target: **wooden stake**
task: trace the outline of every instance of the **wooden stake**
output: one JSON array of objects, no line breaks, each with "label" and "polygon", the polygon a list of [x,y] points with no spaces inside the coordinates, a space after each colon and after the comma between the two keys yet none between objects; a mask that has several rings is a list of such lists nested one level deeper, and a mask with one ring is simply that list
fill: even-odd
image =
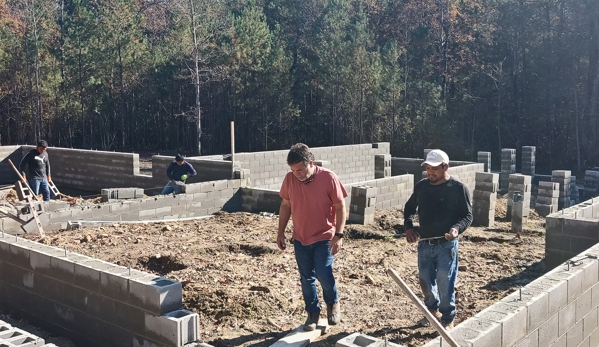
[{"label": "wooden stake", "polygon": [[399,276],[393,269],[389,268],[387,272],[396,282],[401,288],[405,294],[409,296],[422,312],[431,324],[448,343],[452,347],[459,347],[456,341],[452,338],[441,324],[436,319],[433,315],[411,290],[408,286]]},{"label": "wooden stake", "polygon": [[231,160],[232,164],[231,166],[232,170],[231,174],[231,178],[235,179],[235,173],[234,175],[235,169],[235,142],[234,125],[234,121],[231,121],[231,127],[230,132],[231,130]]}]

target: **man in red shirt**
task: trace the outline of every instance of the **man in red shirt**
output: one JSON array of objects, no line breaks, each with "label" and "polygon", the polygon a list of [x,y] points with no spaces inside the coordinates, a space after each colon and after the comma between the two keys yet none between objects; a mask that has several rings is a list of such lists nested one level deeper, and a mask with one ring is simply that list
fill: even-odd
[{"label": "man in red shirt", "polygon": [[314,165],[314,157],[307,145],[299,143],[292,146],[286,160],[292,171],[285,176],[279,195],[283,198],[280,208],[277,244],[282,251],[286,248],[285,230],[291,216],[293,216],[293,239],[295,255],[301,281],[302,292],[308,317],[304,325],[304,330],[310,331],[315,330],[320,314],[319,300],[317,295],[316,278],[322,286],[324,300],[327,306],[328,325],[338,324],[340,320],[340,309],[338,293],[333,273],[334,256],[342,247],[343,230],[346,219],[345,198],[347,193],[336,175],[331,171]]}]

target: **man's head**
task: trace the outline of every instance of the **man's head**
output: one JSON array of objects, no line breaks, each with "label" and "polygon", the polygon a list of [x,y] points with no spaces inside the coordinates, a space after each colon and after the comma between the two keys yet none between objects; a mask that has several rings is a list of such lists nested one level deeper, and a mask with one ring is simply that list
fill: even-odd
[{"label": "man's head", "polygon": [[291,147],[287,157],[287,162],[291,169],[295,177],[299,180],[303,182],[309,181],[312,176],[314,172],[314,157],[310,150],[308,146],[302,143],[297,143]]},{"label": "man's head", "polygon": [[435,185],[443,183],[449,179],[449,175],[448,171],[449,165],[449,157],[445,152],[441,150],[435,149],[428,153],[425,161],[420,165],[425,166],[427,174],[428,179],[431,184]]},{"label": "man's head", "polygon": [[185,160],[184,156],[180,155],[182,154],[178,154],[175,156],[175,160],[178,165],[181,166],[184,164]]},{"label": "man's head", "polygon": [[41,140],[37,142],[36,149],[37,150],[39,154],[41,154],[45,151],[48,146],[47,142],[45,140]]}]

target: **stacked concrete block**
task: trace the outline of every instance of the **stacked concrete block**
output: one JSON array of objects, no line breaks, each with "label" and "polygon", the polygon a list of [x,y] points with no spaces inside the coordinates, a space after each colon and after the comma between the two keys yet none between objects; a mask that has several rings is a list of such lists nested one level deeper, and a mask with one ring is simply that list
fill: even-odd
[{"label": "stacked concrete block", "polygon": [[362,225],[372,224],[374,221],[374,215],[377,192],[377,188],[368,186],[354,186],[351,190],[351,197],[348,220],[353,223],[364,224]]},{"label": "stacked concrete block", "polygon": [[472,195],[473,211],[473,225],[480,225],[488,227],[492,227],[494,224],[496,201],[498,187],[499,175],[485,172],[476,172],[476,184]]},{"label": "stacked concrete block", "polygon": [[392,176],[391,175],[391,155],[389,154],[376,154],[375,157],[375,179],[383,178]]},{"label": "stacked concrete block", "polygon": [[509,175],[516,173],[516,149],[511,149],[505,148],[501,150],[501,162],[500,185],[500,191],[502,195],[508,192],[509,182]]},{"label": "stacked concrete block", "polygon": [[571,176],[570,189],[570,206],[576,205],[580,202],[579,195],[579,189],[578,191],[576,176]]},{"label": "stacked concrete block", "polygon": [[571,175],[571,171],[567,170],[553,170],[552,173],[551,181],[560,184],[559,189],[558,209],[562,209],[570,207]]},{"label": "stacked concrete block", "polygon": [[276,213],[278,214],[282,200],[278,190],[270,190],[255,188],[241,188],[241,210],[247,212],[256,213],[265,212]]},{"label": "stacked concrete block", "polygon": [[559,183],[552,182],[541,181],[538,186],[537,197],[535,206],[535,210],[540,216],[545,217],[550,214],[555,212],[558,210],[559,190]]},{"label": "stacked concrete block", "polygon": [[535,160],[536,152],[536,146],[522,146],[522,161],[521,174],[528,175],[534,177],[535,173],[536,159]]},{"label": "stacked concrete block", "polygon": [[81,346],[132,346],[131,341],[136,341],[137,345],[152,346],[179,347],[199,339],[199,318],[197,314],[182,309],[182,283],[151,274],[131,269],[23,239],[11,238],[0,238],[0,266],[3,270],[0,285],[3,290],[0,299],[0,308],[4,310],[14,310],[26,317],[33,316],[38,320],[71,333],[68,337]]},{"label": "stacked concrete block", "polygon": [[101,189],[101,202],[107,202],[110,200],[133,199],[138,198],[143,198],[144,194],[144,189],[140,188],[110,188],[106,189]]},{"label": "stacked concrete block", "polygon": [[511,174],[509,177],[508,193],[507,206],[507,217],[510,218],[512,217],[514,194],[519,193],[521,197],[522,206],[520,211],[518,211],[518,215],[522,215],[523,220],[522,223],[526,223],[527,221],[530,209],[531,192],[532,186],[532,177],[530,176],[519,174]]},{"label": "stacked concrete block", "polygon": [[584,191],[584,198],[587,199],[593,198],[599,195],[599,171],[589,170],[585,170]]},{"label": "stacked concrete block", "polygon": [[477,162],[479,163],[483,163],[484,165],[484,172],[490,173],[491,171],[491,152],[485,152],[479,151],[477,155]]}]

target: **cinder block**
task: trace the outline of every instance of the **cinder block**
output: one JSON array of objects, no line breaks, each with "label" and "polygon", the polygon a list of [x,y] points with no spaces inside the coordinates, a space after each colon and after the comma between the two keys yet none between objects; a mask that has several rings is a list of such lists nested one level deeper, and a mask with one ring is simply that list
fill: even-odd
[{"label": "cinder block", "polygon": [[528,316],[527,325],[527,333],[529,334],[538,329],[540,325],[548,319],[549,306],[549,293],[543,290],[528,286],[514,292],[500,301],[514,305],[521,305],[526,307]]},{"label": "cinder block", "polygon": [[558,323],[558,335],[560,336],[566,334],[569,329],[574,326],[575,322],[576,314],[576,303],[572,302],[559,312],[558,315],[559,322]]},{"label": "cinder block", "polygon": [[129,279],[129,291],[128,302],[132,305],[139,307],[149,312],[157,315],[161,315],[171,311],[179,310],[182,306],[182,287],[181,283],[164,278],[147,274],[149,275],[139,278]]},{"label": "cinder block", "polygon": [[559,330],[558,325],[558,314],[555,314],[552,316],[539,327],[539,346],[549,346],[557,340],[559,336],[558,334]]},{"label": "cinder block", "polygon": [[527,335],[527,323],[528,319],[527,314],[526,307],[522,306],[515,306],[501,302],[495,304],[479,313],[474,316],[479,319],[498,323],[502,325],[502,346],[513,346]]},{"label": "cinder block", "polygon": [[145,335],[154,340],[163,343],[167,346],[179,347],[198,340],[199,336],[199,318],[198,314],[185,310],[178,310],[168,313],[163,316],[156,316],[146,313],[144,321],[145,323]]},{"label": "cinder block", "polygon": [[583,339],[583,322],[582,320],[578,322],[566,333],[566,346],[579,346]]},{"label": "cinder block", "polygon": [[[471,318],[459,325],[461,326],[481,333],[476,336],[465,340],[465,346],[480,347],[486,347],[501,346],[502,326],[496,322],[486,321],[474,318]],[[453,330],[452,335],[453,337]]]},{"label": "cinder block", "polygon": [[[364,334],[358,333],[354,333],[341,339],[336,342],[335,347],[347,347],[370,346],[384,346],[384,341]],[[401,347],[401,346],[391,342],[387,342],[389,347]]]}]

